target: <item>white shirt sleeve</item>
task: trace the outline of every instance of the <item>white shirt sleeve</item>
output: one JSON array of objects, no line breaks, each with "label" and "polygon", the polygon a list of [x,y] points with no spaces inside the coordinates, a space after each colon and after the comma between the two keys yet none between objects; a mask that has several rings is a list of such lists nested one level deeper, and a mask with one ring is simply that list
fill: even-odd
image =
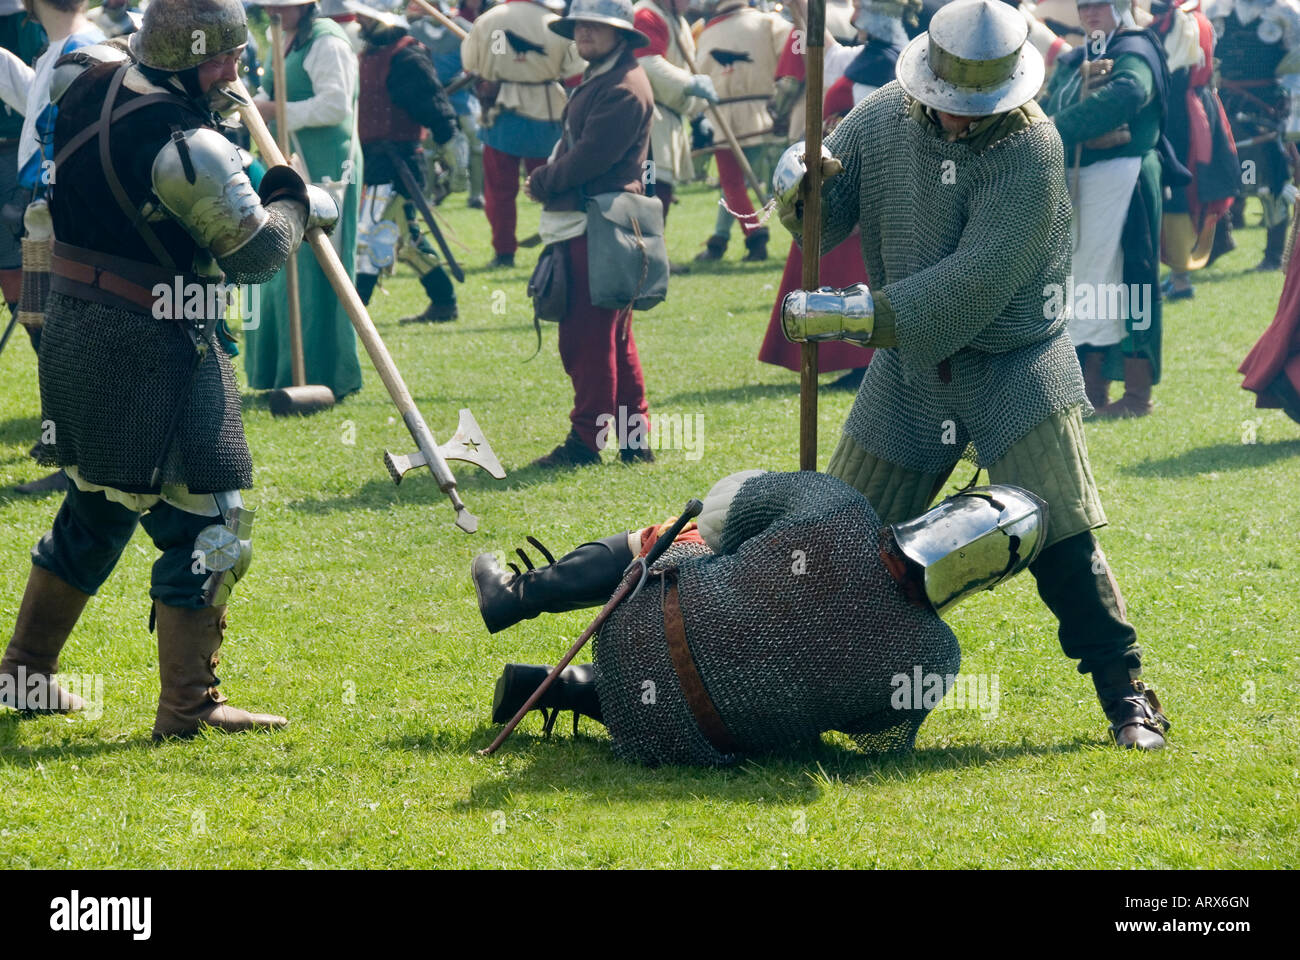
[{"label": "white shirt sleeve", "polygon": [[324,36],[315,41],[302,63],[312,83],[313,96],[306,100],[292,101],[287,104],[287,124],[291,132],[307,127],[330,126],[341,124],[351,125],[353,98],[358,83],[358,64],[356,55],[347,40],[334,36]]},{"label": "white shirt sleeve", "polygon": [[35,71],[9,50],[0,47],[0,99],[19,115],[26,115],[29,92]]}]

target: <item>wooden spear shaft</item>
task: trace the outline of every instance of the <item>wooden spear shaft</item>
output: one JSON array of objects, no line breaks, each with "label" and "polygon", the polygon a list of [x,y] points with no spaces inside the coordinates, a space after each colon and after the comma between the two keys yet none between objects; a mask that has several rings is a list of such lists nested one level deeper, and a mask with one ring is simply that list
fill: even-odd
[{"label": "wooden spear shaft", "polygon": [[[820,283],[820,245],[822,222],[821,191],[823,177],[821,163],[823,112],[822,98],[825,32],[825,0],[808,0],[806,47],[806,174],[804,178],[803,251],[802,290],[816,290]],[[800,469],[814,472],[817,468],[817,440],[819,349],[818,343],[803,343],[801,347]]]},{"label": "wooden spear shaft", "polygon": [[[287,297],[291,362],[291,373],[294,387],[306,386],[305,359],[302,331],[300,288],[297,259],[296,255],[290,257],[286,264]],[[281,20],[278,14],[273,13],[270,18],[273,53],[272,65],[276,96],[274,101],[278,143],[281,153],[287,157],[291,154],[287,120],[287,83],[285,61],[284,39]]]},{"label": "wooden spear shaft", "polygon": [[414,0],[415,4],[461,39],[467,38],[468,34],[460,25],[440,11],[426,0]]}]

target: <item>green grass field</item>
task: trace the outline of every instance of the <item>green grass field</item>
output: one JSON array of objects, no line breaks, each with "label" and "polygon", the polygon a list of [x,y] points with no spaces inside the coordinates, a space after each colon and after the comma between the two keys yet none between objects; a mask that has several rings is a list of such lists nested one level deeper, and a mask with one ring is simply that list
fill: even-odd
[{"label": "green grass field", "polygon": [[[997,711],[940,709],[923,726],[914,756],[880,763],[832,734],[814,755],[764,758],[727,770],[641,769],[614,761],[604,730],[587,720],[574,740],[565,721],[544,741],[536,713],[495,758],[476,757],[496,731],[487,718],[493,683],[504,661],[553,662],[588,622],[588,612],[541,618],[489,637],[478,616],[467,569],[477,551],[514,548],[532,533],[558,553],[582,541],[661,519],[735,469],[797,467],[797,378],[755,360],[788,245],[779,227],[768,264],[742,264],[738,230],[725,265],[674,279],[670,301],[635,321],[653,412],[705,418],[701,456],[662,451],[656,464],[544,474],[525,467],[565,436],[571,394],[550,329],[537,359],[525,285],[534,257],[524,250],[514,271],[488,273],[487,223],[456,194],[445,207],[471,268],[456,325],[398,326],[421,306],[419,285],[405,273],[371,304],[377,322],[434,433],[445,440],[462,405],[470,406],[511,475],[502,483],[459,466],[463,496],[482,521],[477,536],[462,535],[427,472],[394,488],[380,458],[412,445],[369,362],[363,393],[314,418],[274,421],[259,398],[246,396],[245,422],[256,465],[256,562],[233,599],[221,675],[234,704],[286,713],[293,724],[281,734],[150,744],[158,681],[147,594],[153,547],[141,531],[74,634],[62,659],[65,672],[103,675],[103,714],[96,719],[0,717],[0,867],[973,867],[1293,867],[1300,863],[1300,608],[1296,496],[1300,427],[1277,411],[1257,411],[1234,370],[1274,314],[1282,275],[1250,273],[1264,244],[1255,206],[1235,251],[1197,278],[1197,299],[1166,308],[1166,376],[1152,417],[1087,426],[1092,460],[1112,525],[1101,534],[1147,652],[1147,672],[1173,721],[1170,750],[1144,757],[1110,748],[1090,684],[1063,656],[1029,576],[961,605],[949,618],[963,646],[963,671],[998,679]],[[30,547],[48,527],[59,499],[22,500],[8,489],[40,473],[26,455],[39,425],[35,358],[20,332],[0,361],[0,628],[7,639],[22,595]],[[688,189],[669,222],[672,258],[689,260],[712,229],[714,194]],[[823,466],[853,397],[824,391],[820,412]],[[537,207],[521,207],[520,236],[535,229]]]}]

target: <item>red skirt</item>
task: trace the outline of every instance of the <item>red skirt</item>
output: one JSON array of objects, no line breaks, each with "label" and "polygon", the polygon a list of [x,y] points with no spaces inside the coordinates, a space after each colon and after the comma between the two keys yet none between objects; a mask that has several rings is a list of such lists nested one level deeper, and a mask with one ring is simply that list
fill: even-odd
[{"label": "red skirt", "polygon": [[1244,375],[1243,388],[1257,394],[1256,408],[1277,408],[1283,405],[1271,390],[1279,378],[1286,378],[1294,392],[1300,393],[1300,254],[1291,258],[1275,318],[1240,366],[1238,371]]},{"label": "red skirt", "polygon": [[[800,369],[800,345],[789,342],[783,333],[780,315],[782,302],[788,293],[801,287],[803,264],[802,252],[798,244],[792,244],[781,283],[758,359],[762,362],[780,366],[797,373]],[[855,232],[820,259],[820,285],[841,288],[860,282],[869,282],[861,254],[859,235]],[[819,372],[828,372],[864,368],[869,364],[874,350],[843,342],[822,343],[819,350]]]}]

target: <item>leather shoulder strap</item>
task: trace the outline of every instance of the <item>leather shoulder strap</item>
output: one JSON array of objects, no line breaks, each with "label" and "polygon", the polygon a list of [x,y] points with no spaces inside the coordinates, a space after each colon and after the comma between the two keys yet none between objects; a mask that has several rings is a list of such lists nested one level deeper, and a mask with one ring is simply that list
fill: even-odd
[{"label": "leather shoulder strap", "polygon": [[146,221],[142,211],[132,203],[123,186],[112,162],[110,132],[116,99],[131,65],[123,64],[115,74],[108,90],[96,129],[99,142],[99,155],[101,166],[112,195],[119,206],[160,264],[175,269],[175,262],[166,248]]}]

